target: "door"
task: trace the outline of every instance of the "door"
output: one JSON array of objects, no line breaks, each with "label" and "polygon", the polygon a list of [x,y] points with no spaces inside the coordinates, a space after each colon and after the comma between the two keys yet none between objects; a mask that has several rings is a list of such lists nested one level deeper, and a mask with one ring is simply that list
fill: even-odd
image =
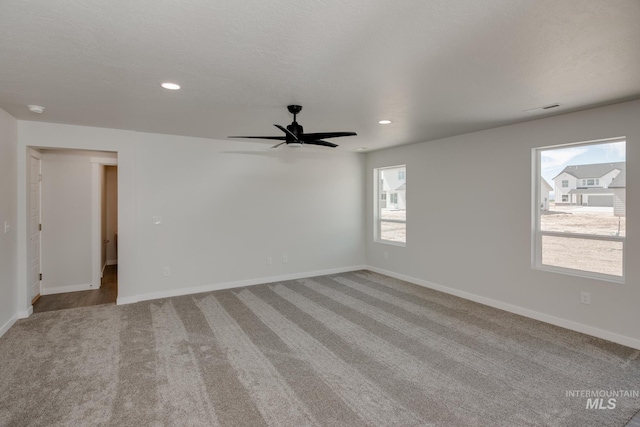
[{"label": "door", "polygon": [[29,297],[33,303],[40,295],[41,289],[40,265],[41,238],[41,210],[40,206],[41,200],[41,160],[34,154],[30,154],[30,201],[29,224],[29,247],[28,251],[29,289]]}]

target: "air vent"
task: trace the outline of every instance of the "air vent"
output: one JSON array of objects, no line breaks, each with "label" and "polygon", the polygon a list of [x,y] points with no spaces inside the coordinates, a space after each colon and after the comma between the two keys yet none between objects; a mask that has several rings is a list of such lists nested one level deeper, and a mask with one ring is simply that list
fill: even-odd
[{"label": "air vent", "polygon": [[554,104],[553,104],[542,107],[540,107],[544,110],[552,109],[560,106],[561,105],[556,103]]},{"label": "air vent", "polygon": [[535,113],[556,108],[560,106],[562,104],[556,103],[552,103],[554,104],[544,105],[546,106],[537,107],[525,110],[523,110],[523,112],[528,113]]}]

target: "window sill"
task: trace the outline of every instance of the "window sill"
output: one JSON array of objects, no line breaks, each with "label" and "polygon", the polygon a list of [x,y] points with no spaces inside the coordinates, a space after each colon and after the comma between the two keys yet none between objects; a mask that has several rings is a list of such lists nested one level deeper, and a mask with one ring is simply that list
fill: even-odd
[{"label": "window sill", "polygon": [[402,247],[406,247],[406,242],[400,242],[387,240],[377,239],[373,242],[378,243],[385,244],[389,245]]}]

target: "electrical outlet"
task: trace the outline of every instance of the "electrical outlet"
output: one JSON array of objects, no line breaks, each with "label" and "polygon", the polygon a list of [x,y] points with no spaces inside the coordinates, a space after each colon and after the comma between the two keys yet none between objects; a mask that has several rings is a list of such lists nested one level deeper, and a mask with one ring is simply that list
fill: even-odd
[{"label": "electrical outlet", "polygon": [[283,255],[282,260],[283,263],[288,263],[288,257],[287,255]]},{"label": "electrical outlet", "polygon": [[170,276],[170,268],[168,267],[164,267],[163,270],[163,275],[166,276]]},{"label": "electrical outlet", "polygon": [[589,305],[591,303],[590,298],[590,293],[588,292],[581,292],[581,303]]},{"label": "electrical outlet", "polygon": [[388,259],[388,252],[384,251],[386,252],[383,252],[383,255],[385,259]]},{"label": "electrical outlet", "polygon": [[4,232],[5,234],[8,233],[9,229],[10,229],[10,225],[8,221],[4,221]]},{"label": "electrical outlet", "polygon": [[273,260],[271,256],[270,256],[268,257],[267,258],[267,262],[266,260],[267,265],[271,265],[273,264]]}]

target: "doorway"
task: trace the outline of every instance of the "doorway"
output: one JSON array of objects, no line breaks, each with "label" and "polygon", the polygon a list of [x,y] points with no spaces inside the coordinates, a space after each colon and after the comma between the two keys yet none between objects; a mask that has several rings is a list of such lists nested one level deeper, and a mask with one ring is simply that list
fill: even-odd
[{"label": "doorway", "polygon": [[117,297],[118,279],[117,241],[118,229],[118,174],[116,153],[75,150],[62,150],[46,149],[41,151],[42,157],[42,248],[40,261],[42,266],[41,297],[33,305],[34,312],[40,312],[111,303],[115,303]]}]

